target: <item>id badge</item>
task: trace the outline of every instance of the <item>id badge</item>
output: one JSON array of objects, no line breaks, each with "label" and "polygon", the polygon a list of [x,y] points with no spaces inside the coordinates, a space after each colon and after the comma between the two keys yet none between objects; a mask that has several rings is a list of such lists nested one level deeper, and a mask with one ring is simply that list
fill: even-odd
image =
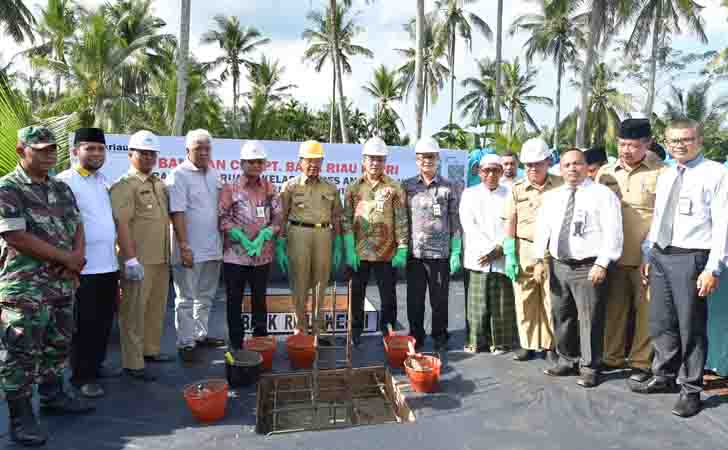
[{"label": "id badge", "polygon": [[256,217],[259,218],[265,218],[265,207],[259,206],[257,207],[256,208]]},{"label": "id badge", "polygon": [[377,200],[376,203],[376,211],[380,213],[384,212],[384,204],[385,204],[384,200]]},{"label": "id badge", "polygon": [[434,204],[433,207],[433,213],[435,217],[440,217],[441,215],[441,206],[438,204]]},{"label": "id badge", "polygon": [[691,199],[683,197],[684,198],[679,198],[678,204],[678,208],[679,214],[686,215],[691,215],[692,213],[692,203]]},{"label": "id badge", "polygon": [[586,226],[587,216],[586,211],[582,210],[577,210],[574,214],[574,221],[573,219],[574,227],[574,236],[582,236],[584,232]]}]

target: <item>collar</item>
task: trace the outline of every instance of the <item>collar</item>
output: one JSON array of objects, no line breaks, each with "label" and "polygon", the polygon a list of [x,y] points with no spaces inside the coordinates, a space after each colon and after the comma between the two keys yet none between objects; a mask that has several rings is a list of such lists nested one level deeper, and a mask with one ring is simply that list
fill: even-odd
[{"label": "collar", "polygon": [[539,186],[534,184],[529,180],[528,180],[527,176],[522,179],[525,179],[527,184],[525,188],[527,190],[531,189],[535,189],[540,191],[544,190],[547,185],[552,185],[554,184],[555,176],[547,172],[546,177],[546,178],[543,185]]},{"label": "collar", "polygon": [[21,183],[30,185],[35,184],[45,184],[49,182],[52,178],[48,175],[45,181],[39,183],[32,180],[20,163],[18,163],[15,170],[15,174]]},{"label": "collar", "polygon": [[148,175],[143,173],[139,171],[135,168],[131,167],[128,172],[129,176],[134,176],[139,179],[143,182],[145,182],[149,180],[153,180],[155,177],[153,173],[148,174]]},{"label": "collar", "polygon": [[203,171],[187,158],[185,158],[185,160],[181,163],[179,167],[185,170],[197,172],[201,172]]},{"label": "collar", "polygon": [[681,167],[688,169],[692,169],[696,167],[704,161],[705,159],[702,153],[700,153],[694,159],[689,161],[684,164],[679,163],[675,166],[676,168]]},{"label": "collar", "polygon": [[264,181],[262,177],[258,177],[253,181],[251,182],[244,174],[239,178],[239,183],[241,187],[254,186],[259,187],[264,185]]},{"label": "collar", "polygon": [[[432,179],[430,183],[431,185],[434,184],[441,184],[440,175],[436,173],[434,177]],[[422,174],[418,174],[417,177],[417,182],[420,183],[424,184],[425,182],[423,177]]]},{"label": "collar", "polygon": [[615,172],[619,170],[624,170],[629,172],[634,171],[638,169],[643,166],[651,170],[658,168],[661,162],[656,156],[653,156],[652,152],[648,151],[645,156],[642,160],[637,167],[631,168],[626,167],[623,163],[621,159],[617,159],[614,168]]},{"label": "collar", "polygon": [[78,166],[74,166],[74,169],[81,177],[86,178],[93,174],[86,169],[79,165]]},{"label": "collar", "polygon": [[315,178],[307,176],[302,174],[301,177],[300,184],[302,185],[319,183],[321,180],[320,176]]},{"label": "collar", "polygon": [[[591,178],[587,177],[586,177],[584,181],[576,187],[576,191],[582,190],[588,187],[593,184],[594,184],[594,182]],[[567,191],[571,190],[571,187],[565,180],[564,183],[561,187],[562,190]]]}]

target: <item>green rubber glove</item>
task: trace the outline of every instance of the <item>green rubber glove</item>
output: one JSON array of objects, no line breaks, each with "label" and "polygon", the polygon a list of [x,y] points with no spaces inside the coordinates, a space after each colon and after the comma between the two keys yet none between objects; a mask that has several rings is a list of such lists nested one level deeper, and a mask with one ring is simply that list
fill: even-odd
[{"label": "green rubber glove", "polygon": [[507,237],[504,241],[504,247],[503,245],[504,252],[506,259],[505,264],[505,268],[506,276],[513,281],[515,281],[519,273],[519,262],[516,250],[516,243],[515,238],[511,237]]},{"label": "green rubber glove", "polygon": [[392,265],[394,268],[401,269],[405,267],[407,262],[408,254],[408,249],[403,247],[397,249],[395,254],[392,260]]},{"label": "green rubber glove", "polygon": [[333,243],[332,269],[334,272],[338,271],[342,260],[343,244],[343,239],[341,235],[337,235]]},{"label": "green rubber glove", "polygon": [[275,253],[277,262],[282,273],[288,273],[289,262],[287,254],[287,239],[284,237],[279,237],[276,241]]},{"label": "green rubber glove", "polygon": [[252,243],[253,251],[248,253],[250,257],[251,256],[260,256],[262,251],[263,246],[265,242],[273,237],[273,230],[269,227],[265,227],[259,232],[255,239]]},{"label": "green rubber glove", "polygon": [[238,243],[242,245],[248,254],[250,254],[253,248],[253,244],[242,231],[240,228],[235,228],[228,230],[228,235],[231,240]]},{"label": "green rubber glove", "polygon": [[460,271],[462,267],[461,259],[462,253],[462,239],[459,237],[451,237],[451,250],[449,262],[450,268],[450,273],[454,274]]},{"label": "green rubber glove", "polygon": [[346,264],[352,268],[355,272],[358,271],[360,263],[360,259],[357,253],[353,233],[348,233],[344,235],[344,244],[346,252]]}]

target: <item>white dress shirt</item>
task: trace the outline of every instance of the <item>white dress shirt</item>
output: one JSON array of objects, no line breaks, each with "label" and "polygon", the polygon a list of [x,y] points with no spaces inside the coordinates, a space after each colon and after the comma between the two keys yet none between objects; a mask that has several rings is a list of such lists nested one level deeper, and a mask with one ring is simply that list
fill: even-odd
[{"label": "white dress shirt", "polygon": [[[706,159],[700,154],[698,157],[684,165],[683,181],[673,223],[673,230],[671,246],[687,249],[699,249],[710,250],[709,258],[704,271],[720,272],[726,253],[728,226],[726,222],[728,182],[728,170],[721,164]],[[673,183],[678,175],[678,167],[671,167],[658,177],[656,192],[655,210],[650,230],[644,247],[649,249],[657,239],[660,226]]]},{"label": "white dress shirt", "polygon": [[[595,183],[588,177],[576,188],[573,218],[569,235],[570,259],[579,260],[596,257],[596,264],[606,268],[610,262],[616,261],[622,255],[623,235],[621,207],[618,197],[606,186]],[[544,194],[543,202],[538,212],[534,248],[534,255],[538,258],[544,257],[547,246],[551,255],[555,257],[558,255],[558,240],[571,189],[565,184]],[[582,233],[576,233],[578,227]]]},{"label": "white dress shirt", "polygon": [[87,262],[83,270],[82,275],[98,274],[116,272],[118,268],[118,262],[116,254],[116,229],[113,217],[108,182],[100,171],[83,177],[75,167],[64,171],[57,175],[56,179],[65,182],[72,190],[81,213],[85,239],[85,255]]},{"label": "white dress shirt", "polygon": [[481,266],[478,261],[480,257],[487,255],[498,245],[502,245],[505,236],[504,221],[502,217],[502,212],[510,191],[506,186],[500,186],[491,192],[482,182],[481,184],[465,189],[461,198],[459,212],[464,240],[464,265],[466,269],[483,272],[495,272],[504,273],[504,257],[499,258],[492,263]]}]

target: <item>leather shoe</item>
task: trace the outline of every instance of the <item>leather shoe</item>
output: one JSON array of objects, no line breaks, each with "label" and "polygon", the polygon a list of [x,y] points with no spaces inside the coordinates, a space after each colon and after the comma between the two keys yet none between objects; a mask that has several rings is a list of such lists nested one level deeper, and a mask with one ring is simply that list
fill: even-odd
[{"label": "leather shoe", "polygon": [[176,358],[170,355],[161,353],[160,354],[152,355],[145,355],[143,359],[147,362],[158,363],[163,363],[174,362]]},{"label": "leather shoe", "polygon": [[649,372],[645,370],[639,369],[632,369],[631,375],[630,375],[629,379],[635,382],[639,383],[643,383],[649,380],[651,376]]},{"label": "leather shoe", "polygon": [[353,331],[352,334],[352,342],[353,346],[358,348],[361,344],[361,332],[359,331]]},{"label": "leather shoe", "polygon": [[599,384],[600,380],[600,376],[598,372],[582,372],[577,380],[577,384],[585,388],[590,388],[595,387]]},{"label": "leather shoe", "polygon": [[97,369],[97,378],[113,378],[118,377],[122,375],[122,370],[121,368],[102,366]]},{"label": "leather shoe", "polygon": [[125,375],[145,382],[151,382],[156,380],[156,377],[145,369],[128,369],[123,369]]},{"label": "leather shoe", "polygon": [[79,388],[79,392],[85,397],[90,398],[96,398],[101,397],[105,395],[103,388],[99,384],[95,383],[86,383]]},{"label": "leather shoe", "polygon": [[628,386],[632,392],[644,394],[663,393],[672,393],[676,391],[676,385],[674,380],[653,376],[644,382],[633,381],[630,377],[627,381]]},{"label": "leather shoe", "polygon": [[576,368],[572,366],[558,364],[554,366],[546,369],[543,372],[547,375],[556,377],[576,375],[579,373]]},{"label": "leather shoe", "polygon": [[226,341],[223,339],[206,336],[206,337],[200,340],[196,340],[197,345],[207,347],[214,347],[212,348],[222,347],[226,345]]},{"label": "leather shoe", "polygon": [[672,413],[678,416],[686,418],[693,416],[700,412],[702,407],[699,393],[685,393],[681,392],[678,400],[672,410]]},{"label": "leather shoe", "polygon": [[196,361],[195,360],[195,348],[192,346],[187,346],[179,348],[178,353],[180,358],[183,362],[187,362],[187,363]]},{"label": "leather shoe", "polygon": [[521,348],[515,352],[514,357],[513,355],[513,360],[518,361],[527,361],[531,359],[532,359],[534,353],[533,350],[525,349]]},{"label": "leather shoe", "polygon": [[43,411],[62,415],[63,414],[81,414],[88,413],[95,410],[95,406],[89,403],[85,400],[78,397],[73,397],[61,389],[53,398],[44,398],[43,394],[41,397],[40,406]]}]

